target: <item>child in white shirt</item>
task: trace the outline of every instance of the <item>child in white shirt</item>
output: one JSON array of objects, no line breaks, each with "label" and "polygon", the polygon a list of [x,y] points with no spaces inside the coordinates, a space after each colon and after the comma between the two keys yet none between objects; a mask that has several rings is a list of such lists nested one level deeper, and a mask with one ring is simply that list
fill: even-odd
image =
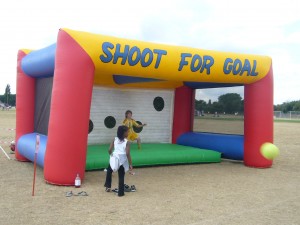
[{"label": "child in white shirt", "polygon": [[130,144],[127,140],[128,133],[129,131],[128,127],[127,127],[123,125],[118,127],[117,135],[111,143],[109,148],[110,160],[110,164],[108,165],[105,184],[104,185],[106,188],[107,193],[111,190],[112,176],[112,172],[114,171],[118,171],[119,184],[118,185],[118,196],[124,196],[124,182],[125,174],[129,169],[131,172],[132,168],[133,170],[132,163],[130,152]]}]

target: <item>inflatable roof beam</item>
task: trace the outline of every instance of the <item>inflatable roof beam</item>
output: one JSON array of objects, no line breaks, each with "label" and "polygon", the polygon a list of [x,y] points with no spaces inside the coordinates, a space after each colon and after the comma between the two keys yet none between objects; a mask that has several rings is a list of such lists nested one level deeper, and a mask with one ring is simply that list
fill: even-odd
[{"label": "inflatable roof beam", "polygon": [[36,78],[49,77],[53,76],[54,72],[55,65],[55,61],[56,43],[45,48],[31,52],[23,58],[21,65],[22,69],[26,75]]}]

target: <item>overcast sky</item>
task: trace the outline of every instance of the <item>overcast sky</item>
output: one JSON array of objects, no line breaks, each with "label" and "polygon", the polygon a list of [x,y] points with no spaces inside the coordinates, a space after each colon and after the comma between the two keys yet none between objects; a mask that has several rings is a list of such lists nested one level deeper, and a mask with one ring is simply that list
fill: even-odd
[{"label": "overcast sky", "polygon": [[[17,54],[18,50],[23,48],[36,50],[47,46],[56,42],[57,35],[59,28],[66,28],[98,34],[102,34],[145,41],[184,46],[212,50],[264,55],[270,56],[273,61],[274,85],[274,104],[280,104],[287,101],[300,100],[300,0],[244,0],[152,0],[148,1],[136,0],[132,1],[128,0],[93,1],[89,0],[81,1],[74,0],[70,1],[11,0],[1,4],[0,11],[1,46],[0,59],[0,94],[4,94],[6,85],[10,84],[12,93],[16,93],[16,76]],[[239,93],[243,98],[243,87],[231,89],[214,89],[197,91],[197,99],[216,101],[219,95],[231,92]]]}]

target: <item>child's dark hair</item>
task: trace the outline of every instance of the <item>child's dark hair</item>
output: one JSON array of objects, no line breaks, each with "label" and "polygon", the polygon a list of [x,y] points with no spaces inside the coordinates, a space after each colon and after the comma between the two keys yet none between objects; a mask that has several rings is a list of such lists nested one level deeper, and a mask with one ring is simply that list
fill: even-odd
[{"label": "child's dark hair", "polygon": [[129,131],[128,130],[128,127],[123,125],[122,125],[118,127],[117,133],[117,137],[118,137],[120,141],[123,141],[125,137],[124,136],[125,132]]},{"label": "child's dark hair", "polygon": [[127,110],[125,113],[125,118],[127,118],[127,116],[129,113],[132,114],[132,111],[131,110]]}]

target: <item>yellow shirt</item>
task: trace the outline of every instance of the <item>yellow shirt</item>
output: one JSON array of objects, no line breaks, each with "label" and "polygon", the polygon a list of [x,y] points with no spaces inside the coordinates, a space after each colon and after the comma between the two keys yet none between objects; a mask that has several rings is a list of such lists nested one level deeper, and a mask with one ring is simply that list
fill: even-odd
[{"label": "yellow shirt", "polygon": [[138,138],[138,134],[134,132],[133,127],[139,127],[139,125],[134,119],[130,119],[126,118],[125,120],[124,118],[123,125],[124,125],[128,127],[129,129],[129,131],[127,139],[131,141],[133,141],[137,139]]}]

